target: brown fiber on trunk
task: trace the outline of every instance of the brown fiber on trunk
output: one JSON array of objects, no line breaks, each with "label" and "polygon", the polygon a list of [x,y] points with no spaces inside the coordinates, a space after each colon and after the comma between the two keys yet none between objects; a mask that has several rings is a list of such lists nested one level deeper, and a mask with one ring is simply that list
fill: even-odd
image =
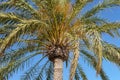
[{"label": "brown fiber on trunk", "polygon": [[63,60],[58,58],[54,59],[54,80],[62,80],[62,79],[63,75],[62,77],[63,64]]}]

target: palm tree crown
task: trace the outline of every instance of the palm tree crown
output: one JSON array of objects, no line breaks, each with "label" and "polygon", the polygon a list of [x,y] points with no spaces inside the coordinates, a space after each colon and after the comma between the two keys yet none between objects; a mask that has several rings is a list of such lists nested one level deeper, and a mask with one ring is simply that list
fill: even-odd
[{"label": "palm tree crown", "polygon": [[[96,71],[96,73],[100,75],[103,80],[108,80],[108,79],[102,68],[102,59],[106,59],[118,65],[120,65],[120,61],[119,63],[120,57],[120,50],[116,46],[109,44],[106,42],[102,40],[101,34],[103,33],[107,33],[112,36],[117,35],[119,35],[118,29],[120,28],[120,24],[118,23],[110,23],[106,21],[105,20],[95,16],[95,14],[99,12],[99,11],[109,7],[119,6],[120,2],[119,0],[104,0],[99,4],[98,4],[84,14],[82,16],[81,14],[82,9],[88,4],[86,3],[90,3],[94,0],[77,0],[73,3],[69,0],[27,0],[10,0],[3,2],[1,0],[0,7],[1,11],[0,12],[0,21],[1,25],[0,30],[0,62],[1,60],[0,67],[0,79],[6,78],[12,74],[21,67],[28,61],[33,57],[40,55],[42,55],[42,58],[38,60],[38,62],[32,67],[26,73],[22,80],[34,80],[32,79],[38,80],[42,80],[43,75],[41,74],[44,74],[44,70],[47,69],[46,78],[47,80],[51,80],[53,79],[52,74],[53,76],[53,63],[56,58],[60,59],[64,62],[66,62],[66,65],[71,63],[70,78],[71,80],[74,78],[75,80],[79,80],[79,76],[80,76],[84,79],[82,80],[87,80],[86,74],[84,72],[82,68],[78,62],[79,58],[83,57]],[[17,49],[13,50],[10,47],[18,45],[20,46]],[[41,68],[39,65],[42,61],[43,60],[44,60],[44,64]],[[37,75],[33,74],[37,70],[38,70]],[[81,17],[78,17],[78,15],[81,15]]]}]

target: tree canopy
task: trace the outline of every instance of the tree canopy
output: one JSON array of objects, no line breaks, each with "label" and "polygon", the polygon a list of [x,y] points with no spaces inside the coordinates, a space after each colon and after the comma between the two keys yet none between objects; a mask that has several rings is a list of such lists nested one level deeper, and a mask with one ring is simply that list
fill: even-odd
[{"label": "tree canopy", "polygon": [[[88,80],[86,75],[79,62],[79,58],[83,58],[87,63],[88,64],[96,70],[96,73],[100,75],[103,80],[109,80],[106,74],[102,68],[102,59],[106,59],[111,62],[115,63],[116,65],[120,66],[120,52],[119,48],[102,40],[102,33],[106,33],[113,37],[117,35],[120,36],[118,29],[120,28],[120,23],[116,22],[111,23],[94,15],[107,8],[108,8],[116,6],[120,6],[120,0],[104,0],[99,3],[85,13],[81,15],[81,12],[84,7],[89,3],[93,2],[93,0],[75,0],[73,4],[70,0],[11,0],[3,1],[1,0],[0,3],[0,79],[4,79],[3,78],[7,79],[17,71],[22,68],[23,70],[26,65],[27,62],[35,57],[40,55],[40,57],[37,63],[30,68],[29,69],[22,78],[22,80],[42,80],[44,76],[46,80],[53,80],[53,66],[51,61],[55,58],[57,57],[63,60],[66,64],[66,65],[71,64],[70,75],[70,79],[74,78],[76,80],[80,80],[80,76],[84,80]],[[55,54],[53,53],[57,53],[57,51],[62,51],[60,52],[64,54]],[[43,62],[41,61],[44,61],[42,66],[39,65]],[[14,50],[13,47],[17,47]],[[34,62],[29,62],[32,63]]]}]

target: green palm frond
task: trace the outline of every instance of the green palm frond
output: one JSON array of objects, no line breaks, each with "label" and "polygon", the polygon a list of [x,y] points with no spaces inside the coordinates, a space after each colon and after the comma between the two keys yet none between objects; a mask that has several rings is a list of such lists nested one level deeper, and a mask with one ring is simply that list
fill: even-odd
[{"label": "green palm frond", "polygon": [[15,22],[13,23],[20,22],[22,21],[22,19],[19,19],[21,18],[12,13],[0,13],[0,23],[6,23],[10,21],[12,22],[13,21]]},{"label": "green palm frond", "polygon": [[[108,24],[104,24],[100,27],[99,27],[98,31],[100,29],[100,31],[102,32],[106,32],[104,30],[108,31],[106,30],[118,29],[120,27],[120,23],[106,23]],[[102,28],[101,30],[100,28]]]},{"label": "green palm frond", "polygon": [[75,77],[74,75],[74,80],[80,80],[80,77],[77,69],[76,68]]},{"label": "green palm frond", "polygon": [[[90,20],[91,20],[89,24],[89,19],[87,23],[90,25],[88,27],[87,25],[86,31],[93,30],[98,31],[100,33],[107,33],[112,36],[114,37],[115,35],[120,36],[118,29],[119,29],[120,25],[120,24],[116,22],[114,23],[109,23],[103,20],[99,19],[100,21],[97,22],[101,22],[102,20],[102,25],[101,23],[98,27],[94,22],[93,24],[94,20],[93,22],[91,18]],[[95,22],[97,21],[96,19]]]},{"label": "green palm frond", "polygon": [[[47,56],[42,57],[33,67],[32,67],[22,76],[21,80],[31,80],[35,78],[35,76],[38,72],[36,71],[39,71],[40,67],[39,66],[40,62]],[[45,61],[47,62],[43,65],[47,65],[49,61]],[[41,74],[41,73],[40,72],[40,74]]]},{"label": "green palm frond", "polygon": [[87,11],[88,12],[83,15],[82,16],[81,20],[82,19],[88,18],[94,15],[99,12],[99,11],[104,9],[110,7],[117,5],[117,6],[120,5],[120,1],[114,0],[104,0],[104,1],[97,5],[93,8],[91,10]]},{"label": "green palm frond", "polygon": [[15,2],[14,5],[15,5],[17,10],[22,9],[24,9],[24,11],[27,11],[31,13],[32,17],[39,18],[40,16],[37,10],[33,8],[34,7],[30,5],[27,1],[23,0],[19,0]]},{"label": "green palm frond", "polygon": [[[96,61],[95,57],[91,55],[88,51],[82,50],[81,51],[82,55],[83,53],[84,59],[88,62],[86,63],[90,64],[90,66],[94,68],[96,70],[97,61]],[[103,79],[101,80],[109,80],[108,76],[106,74],[101,67],[100,73],[99,73],[101,78]]]},{"label": "green palm frond", "polygon": [[37,16],[35,15],[39,16],[39,15],[36,9],[34,9],[30,4],[29,6],[29,2],[28,4],[25,0],[16,0],[18,1],[14,0],[9,0],[11,1],[4,2],[0,5],[0,9],[4,9],[4,10],[13,8],[13,6],[15,10],[20,10],[24,12],[28,12],[32,14],[31,15]]},{"label": "green palm frond", "polygon": [[[91,18],[86,18],[83,20],[85,23],[86,24],[95,24],[95,25],[100,24],[100,25],[108,22],[106,22],[107,20],[108,19],[104,19],[97,17],[89,17]],[[97,23],[98,24],[96,24],[96,23]]]},{"label": "green palm frond", "polygon": [[[21,63],[23,63],[25,62],[31,58],[37,55],[38,54],[33,54],[31,55],[30,55],[24,58],[20,59],[19,60],[10,62],[8,65],[0,69],[0,76],[3,76],[7,78],[8,79],[9,74],[12,74],[10,73],[15,71],[16,70],[14,69],[19,70],[15,68],[17,68],[21,65],[23,65]],[[26,65],[23,64],[24,66]],[[2,80],[2,78],[0,79]]]},{"label": "green palm frond", "polygon": [[16,2],[14,4],[18,6],[20,6],[17,8],[21,7],[21,8],[25,9],[23,8],[28,9],[29,9],[29,11],[33,12],[35,15],[37,11],[28,3],[26,2],[28,1],[22,0],[16,0],[18,1],[14,0]]},{"label": "green palm frond", "polygon": [[96,17],[90,17],[92,18],[87,18],[82,21],[86,22],[83,24],[90,24],[86,27],[85,28],[86,31],[93,30],[95,30],[99,32],[100,33],[107,33],[112,36],[116,36],[114,35],[120,36],[119,33],[118,28],[119,30],[120,25],[119,22],[112,22],[114,23],[107,22],[107,20]]},{"label": "green palm frond", "polygon": [[120,61],[119,63],[120,57],[120,52],[119,48],[113,45],[107,44],[109,43],[104,43],[103,46],[104,44],[103,52],[104,50],[103,57],[109,61],[110,61],[118,65],[120,65]]},{"label": "green palm frond", "polygon": [[92,48],[93,51],[97,57],[97,63],[96,67],[97,71],[97,74],[99,74],[101,68],[102,62],[102,49],[103,51],[102,45],[101,38],[100,34],[96,31],[90,30],[88,33],[89,39],[91,36]]},{"label": "green palm frond", "polygon": [[47,75],[46,73],[46,80],[53,80],[53,63],[51,61],[48,68],[46,71]]},{"label": "green palm frond", "polygon": [[[0,50],[0,52],[3,52],[5,48],[11,44],[15,41],[16,41],[21,34],[20,32],[22,31],[25,32],[29,30],[25,30],[29,28],[30,30],[32,28],[34,30],[38,27],[42,27],[39,25],[47,25],[45,23],[37,20],[32,20],[28,21],[24,21],[24,24],[20,24],[16,25],[18,27],[13,30],[12,31],[9,35],[8,37],[7,35],[7,39],[6,37],[3,43],[0,47],[1,47]],[[23,34],[25,33],[21,33]],[[14,37],[14,41],[13,40]]]},{"label": "green palm frond", "polygon": [[79,0],[76,0],[75,4],[73,4],[72,8],[73,6],[73,10],[70,18],[70,20],[74,18],[80,13],[82,9],[88,2],[92,2],[92,0],[81,0],[83,1]]},{"label": "green palm frond", "polygon": [[13,1],[11,0],[12,1],[2,2],[2,4],[0,4],[0,10],[4,9],[9,7],[9,4]]},{"label": "green palm frond", "polygon": [[45,65],[42,66],[42,68],[40,68],[40,70],[38,74],[35,78],[35,80],[42,80],[43,78],[43,73],[47,66],[48,62],[46,62]]},{"label": "green palm frond", "polygon": [[81,74],[82,80],[88,80],[87,77],[80,64],[79,63],[77,67],[78,69],[80,76]]},{"label": "green palm frond", "polygon": [[25,26],[22,25],[22,28],[19,27],[18,27],[14,30],[12,32],[4,41],[2,45],[1,44],[0,52],[3,52],[7,46],[9,46],[13,37],[14,38],[18,35],[18,31],[19,33],[20,31],[23,27],[24,30]]},{"label": "green palm frond", "polygon": [[12,30],[13,29],[16,27],[11,23],[12,24],[6,24],[1,26],[0,31],[1,36],[3,34],[9,34]]},{"label": "green palm frond", "polygon": [[102,32],[100,33],[105,32],[109,34],[109,35],[114,36],[114,34],[118,36],[120,36],[119,32],[118,31],[119,27],[120,29],[120,24],[118,23],[110,23],[106,24],[101,25],[103,26],[98,27],[97,31]]},{"label": "green palm frond", "polygon": [[100,75],[102,79],[103,80],[110,80],[106,74],[108,73],[105,73],[103,69],[101,69],[100,74]]},{"label": "green palm frond", "polygon": [[1,58],[0,59],[0,63],[1,61],[0,65],[2,66],[2,64],[6,64],[5,63],[7,64],[10,60],[11,61],[17,60],[25,56],[26,54],[27,56],[27,53],[31,52],[36,51],[37,54],[39,52],[39,54],[44,53],[42,52],[37,51],[41,48],[38,48],[34,46],[28,46],[24,48],[20,48],[19,50],[13,51],[14,50],[7,52],[9,53],[7,53]]}]

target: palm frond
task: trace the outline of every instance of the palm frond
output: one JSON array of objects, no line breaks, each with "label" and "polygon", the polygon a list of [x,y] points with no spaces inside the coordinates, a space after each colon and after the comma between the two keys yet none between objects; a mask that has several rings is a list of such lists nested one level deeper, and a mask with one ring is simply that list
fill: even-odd
[{"label": "palm frond", "polygon": [[88,80],[86,75],[83,70],[80,64],[79,63],[77,67],[78,69],[80,76],[81,74],[82,80]]},{"label": "palm frond", "polygon": [[103,69],[101,69],[100,74],[100,75],[102,79],[103,80],[109,80],[108,76],[106,74]]},{"label": "palm frond", "polygon": [[[19,36],[20,38],[21,32],[20,34],[21,30],[22,32],[27,32],[28,30],[28,29],[33,31],[34,30],[38,27],[42,27],[39,25],[46,25],[44,22],[36,20],[32,20],[28,21],[25,21],[24,24],[20,24],[16,25],[18,27],[13,30],[12,31],[9,35],[9,36],[6,37],[3,43],[0,47],[0,52],[3,52],[7,46],[8,46],[13,43],[13,42],[18,39]],[[23,34],[25,33],[22,33],[22,35]],[[13,39],[14,37],[14,40]]]},{"label": "palm frond", "polygon": [[76,68],[75,77],[74,75],[74,80],[80,80],[80,77],[77,69]]},{"label": "palm frond", "polygon": [[88,18],[94,15],[99,12],[99,11],[104,9],[107,8],[120,5],[120,1],[118,0],[119,1],[115,0],[104,0],[104,1],[99,4],[98,4],[93,8],[91,10],[87,11],[88,12],[83,15],[82,16],[81,20],[82,19]]},{"label": "palm frond", "polygon": [[87,30],[85,31],[94,30],[100,33],[105,33],[109,34],[109,35],[114,37],[115,36],[120,36],[118,28],[119,29],[120,28],[120,24],[116,22],[114,23],[109,23],[103,20],[99,19],[100,21],[97,22],[101,22],[102,20],[102,24],[98,25],[95,23],[97,21],[96,19],[94,23],[94,21],[91,20],[89,23],[89,19],[87,23],[90,25],[85,28]]},{"label": "palm frond", "polygon": [[[92,56],[88,51],[82,50],[81,51],[81,52],[84,56],[84,60],[87,61],[88,65],[89,63],[91,67],[93,67],[96,71],[97,60],[96,62],[95,56]],[[101,80],[109,80],[108,76],[106,74],[101,67],[100,73],[99,73],[101,78],[103,79]]]},{"label": "palm frond", "polygon": [[[23,65],[20,63],[24,63],[31,58],[37,55],[38,54],[33,54],[31,55],[30,55],[24,58],[20,59],[19,60],[10,62],[8,65],[2,68],[0,68],[0,76],[6,77],[6,79],[9,79],[7,78],[13,74],[11,73],[14,73],[17,69],[18,71],[18,69],[20,65],[24,66],[22,65],[26,66],[23,64]],[[3,80],[2,78],[1,80]],[[22,66],[22,68],[23,68],[23,67]]]},{"label": "palm frond", "polygon": [[29,4],[26,0],[18,0],[15,4],[18,10],[19,9],[24,9],[24,11],[27,11],[31,13],[32,17],[39,18],[40,16],[38,12],[34,7],[33,9],[33,6]]},{"label": "palm frond", "polygon": [[10,33],[12,29],[16,28],[15,27],[11,22],[10,24],[6,24],[1,26],[0,30],[0,34],[5,34],[3,35],[7,34],[6,35]]},{"label": "palm frond", "polygon": [[[0,63],[1,61],[0,65],[3,66],[9,62],[12,61],[17,60],[23,57],[29,52],[33,52],[37,50],[38,53],[39,48],[32,46],[26,46],[28,47],[23,47],[18,50],[14,51],[14,50],[7,52],[9,53],[4,54],[4,56],[0,58]],[[40,53],[40,52],[39,51],[39,53]]]},{"label": "palm frond", "polygon": [[76,41],[75,45],[75,49],[73,53],[74,53],[74,56],[71,63],[70,76],[70,80],[72,80],[75,74],[76,69],[77,67],[79,55],[79,41],[80,40]]},{"label": "palm frond", "polygon": [[[32,67],[21,77],[21,80],[33,80],[33,79],[37,73],[37,70],[38,72],[40,67],[39,66],[40,62],[47,56],[45,56],[43,57]],[[49,62],[48,60],[47,63],[45,65]]]},{"label": "palm frond", "polygon": [[46,73],[46,80],[53,80],[53,63],[51,61],[48,68],[46,71],[47,75]]},{"label": "palm frond", "polygon": [[120,36],[118,29],[120,28],[120,24],[118,23],[108,23],[106,24],[101,25],[103,26],[98,27],[97,31],[101,32],[99,33],[105,32],[112,36],[114,36],[114,34],[118,36]]},{"label": "palm frond", "polygon": [[22,11],[24,13],[25,12],[26,13],[27,11],[27,15],[29,12],[32,16],[33,17],[39,18],[35,16],[39,16],[39,15],[36,9],[32,8],[34,7],[32,6],[27,2],[24,0],[16,0],[18,1],[14,0],[9,0],[11,1],[4,2],[1,4],[0,5],[0,9],[9,10],[13,8],[14,8],[15,11],[13,12],[16,13],[16,9],[18,11]]},{"label": "palm frond", "polygon": [[9,1],[1,2],[0,6],[0,10],[8,8],[13,5],[9,5],[11,4],[13,0],[11,0]]},{"label": "palm frond", "polygon": [[40,69],[39,73],[38,74],[35,79],[36,80],[42,80],[43,78],[43,73],[47,66],[48,62],[46,62]]},{"label": "palm frond", "polygon": [[73,9],[72,13],[70,17],[70,22],[71,20],[71,19],[75,18],[81,11],[84,6],[89,2],[92,2],[92,0],[86,0],[80,1],[82,0],[76,0],[75,4],[73,4],[72,9]]},{"label": "palm frond", "polygon": [[101,69],[102,61],[102,52],[103,48],[102,47],[101,37],[99,33],[97,31],[91,30],[92,31],[88,32],[88,36],[91,36],[91,39],[93,51],[97,57],[97,66],[96,64],[97,71],[97,73],[98,75]]},{"label": "palm frond", "polygon": [[118,65],[119,67],[120,65],[120,61],[119,63],[120,57],[120,52],[119,48],[113,45],[107,43],[103,43],[104,48],[103,49],[103,53],[104,51],[103,56],[103,57],[109,61],[110,61]]},{"label": "palm frond", "polygon": [[6,23],[11,22],[12,24],[14,20],[14,23],[21,22],[23,20],[21,18],[12,13],[4,13],[0,12],[0,23]]},{"label": "palm frond", "polygon": [[107,23],[107,19],[103,19],[98,17],[89,17],[91,18],[86,18],[83,20],[81,21],[84,21],[85,24],[92,24],[99,25]]}]

